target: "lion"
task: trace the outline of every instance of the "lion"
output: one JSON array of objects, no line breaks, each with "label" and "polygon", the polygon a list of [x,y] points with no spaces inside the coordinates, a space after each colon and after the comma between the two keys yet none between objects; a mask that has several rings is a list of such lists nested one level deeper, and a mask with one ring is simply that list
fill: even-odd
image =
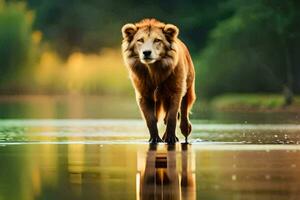
[{"label": "lion", "polygon": [[[124,25],[121,30],[123,38],[122,45],[122,53],[125,64],[127,66],[132,83],[135,90],[136,98],[138,104],[141,112],[146,122],[150,135],[149,143],[165,142],[169,144],[175,144],[178,140],[175,133],[176,129],[177,118],[180,118],[180,128],[182,133],[185,137],[186,143],[188,137],[191,132],[192,128],[189,118],[189,114],[196,99],[195,90],[195,72],[193,63],[189,51],[183,42],[178,38],[179,30],[174,24],[166,24],[155,19],[145,19],[135,24],[129,23]],[[158,120],[163,117],[166,125],[166,130],[161,140],[159,135],[157,125]]]}]

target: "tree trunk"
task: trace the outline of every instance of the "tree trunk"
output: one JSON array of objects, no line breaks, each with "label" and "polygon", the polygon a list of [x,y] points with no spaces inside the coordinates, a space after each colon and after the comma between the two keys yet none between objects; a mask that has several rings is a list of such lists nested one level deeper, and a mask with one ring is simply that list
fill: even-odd
[{"label": "tree trunk", "polygon": [[284,85],[283,92],[284,97],[285,101],[285,106],[291,105],[292,104],[294,99],[293,90],[293,78],[292,67],[292,63],[291,61],[289,47],[287,43],[287,39],[285,37],[283,42],[284,44],[285,53],[286,71],[286,85]]},{"label": "tree trunk", "polygon": [[283,89],[284,100],[285,100],[284,106],[288,106],[292,104],[293,102],[294,96],[292,91],[289,87],[285,85]]}]

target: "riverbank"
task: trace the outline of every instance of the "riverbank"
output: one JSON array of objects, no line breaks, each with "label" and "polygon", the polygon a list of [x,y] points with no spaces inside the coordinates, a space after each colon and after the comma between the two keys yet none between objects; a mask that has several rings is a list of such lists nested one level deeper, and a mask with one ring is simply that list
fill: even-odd
[{"label": "riverbank", "polygon": [[271,95],[267,94],[225,94],[227,95],[222,95],[215,98],[209,103],[212,109],[220,111],[233,112],[285,112],[300,113],[300,96],[295,96],[293,104],[289,106],[284,106],[284,99],[282,95],[272,94]]}]

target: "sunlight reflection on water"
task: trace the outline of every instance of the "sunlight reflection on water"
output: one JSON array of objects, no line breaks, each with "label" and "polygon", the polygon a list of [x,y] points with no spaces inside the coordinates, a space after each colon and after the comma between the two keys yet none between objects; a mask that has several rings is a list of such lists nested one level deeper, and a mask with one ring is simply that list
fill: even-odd
[{"label": "sunlight reflection on water", "polygon": [[[83,142],[117,143],[146,142],[149,136],[147,128],[142,120],[0,120],[0,143],[15,142],[64,142],[68,141]],[[224,142],[252,144],[298,144],[300,140],[300,125],[292,124],[225,124],[203,124],[198,121],[193,123],[193,131],[191,137],[189,138],[191,143],[216,142]],[[161,133],[165,130],[162,124],[159,129]],[[177,134],[181,140],[183,139],[179,131]]]},{"label": "sunlight reflection on water", "polygon": [[[267,124],[263,125],[249,124],[210,124],[193,121],[194,128],[188,145],[179,143],[174,146],[163,144],[153,146],[148,144],[148,132],[143,120],[0,120],[0,177],[0,196],[6,199],[90,199],[151,199],[158,197],[177,199],[236,199],[242,196],[249,199],[290,199],[300,194],[299,170],[300,146],[295,144],[299,140],[300,126],[293,124]],[[164,127],[162,125],[159,132],[163,132]]]}]

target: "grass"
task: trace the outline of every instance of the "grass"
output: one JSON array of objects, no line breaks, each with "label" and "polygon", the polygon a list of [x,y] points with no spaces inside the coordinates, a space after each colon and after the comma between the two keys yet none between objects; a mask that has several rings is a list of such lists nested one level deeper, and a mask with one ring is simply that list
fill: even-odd
[{"label": "grass", "polygon": [[284,99],[282,95],[276,94],[226,94],[214,98],[210,103],[213,109],[225,111],[254,111],[252,112],[261,111],[284,111],[299,112],[300,108],[300,96],[295,96],[294,103],[290,106],[284,106]]}]

